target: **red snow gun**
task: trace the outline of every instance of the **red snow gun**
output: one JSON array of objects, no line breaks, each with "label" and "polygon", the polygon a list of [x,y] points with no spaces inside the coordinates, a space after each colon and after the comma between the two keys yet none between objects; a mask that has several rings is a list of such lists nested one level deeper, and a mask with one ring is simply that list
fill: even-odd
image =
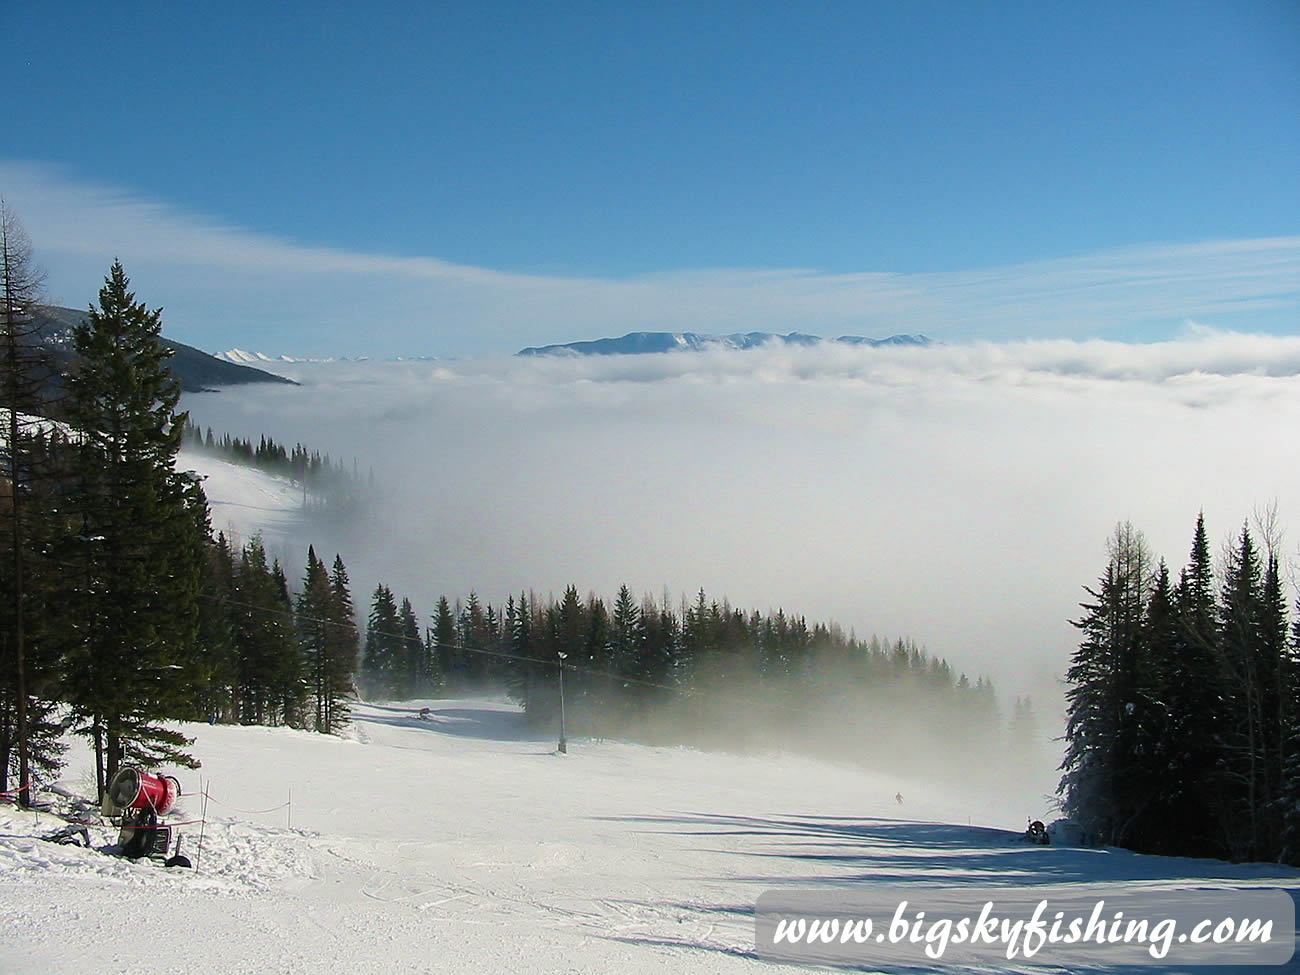
[{"label": "red snow gun", "polygon": [[171,826],[159,824],[159,817],[171,811],[181,793],[180,782],[172,776],[154,776],[135,768],[123,768],[113,777],[105,794],[101,809],[102,814],[111,818],[121,817],[118,845],[122,855],[133,860],[143,857],[164,860],[167,866],[191,866],[189,860],[180,854],[180,840],[178,836],[176,856],[168,857],[171,841]]}]

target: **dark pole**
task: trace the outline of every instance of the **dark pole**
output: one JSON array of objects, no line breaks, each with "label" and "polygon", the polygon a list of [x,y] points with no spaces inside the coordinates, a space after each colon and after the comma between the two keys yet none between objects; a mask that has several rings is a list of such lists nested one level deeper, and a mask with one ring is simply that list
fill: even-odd
[{"label": "dark pole", "polygon": [[560,732],[558,746],[559,753],[567,753],[567,745],[565,729],[564,679],[563,681],[565,653],[561,652],[558,655],[560,660],[559,671],[560,713]]}]

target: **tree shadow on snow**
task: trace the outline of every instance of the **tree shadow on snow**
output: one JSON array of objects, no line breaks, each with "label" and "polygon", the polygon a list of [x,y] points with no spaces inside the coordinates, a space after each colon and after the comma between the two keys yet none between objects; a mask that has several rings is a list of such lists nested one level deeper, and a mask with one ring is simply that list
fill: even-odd
[{"label": "tree shadow on snow", "polygon": [[673,816],[603,817],[638,825],[646,831],[705,837],[752,837],[755,842],[712,851],[755,860],[756,868],[766,861],[779,861],[769,870],[715,879],[760,885],[814,887],[851,885],[1021,887],[1039,885],[1180,881],[1300,886],[1299,870],[1274,864],[1232,864],[1223,861],[1143,855],[1120,849],[1030,845],[1019,833],[991,828],[868,817],[861,818],[793,816],[774,818],[687,813]]},{"label": "tree shadow on snow", "polygon": [[543,741],[553,737],[549,731],[540,731],[529,726],[524,712],[468,705],[430,707],[428,717],[420,717],[421,709],[391,705],[365,704],[366,713],[353,713],[352,722],[359,724],[369,723],[405,728],[437,734],[491,741]]},{"label": "tree shadow on snow", "polygon": [[[751,859],[753,873],[700,878],[709,882],[749,886],[755,899],[765,890],[795,887],[807,889],[862,888],[869,885],[893,888],[942,887],[980,889],[1084,884],[1173,883],[1180,887],[1213,887],[1222,883],[1244,887],[1285,887],[1300,908],[1300,871],[1275,864],[1232,864],[1221,861],[1150,856],[1109,848],[1046,847],[1027,844],[1019,833],[990,828],[866,817],[862,818],[793,816],[769,817],[684,813],[678,815],[595,817],[604,822],[623,822],[635,831],[703,838],[729,838],[728,848],[709,846],[710,852]],[[621,943],[759,959],[764,956],[751,947],[715,944],[654,932],[642,934],[623,932],[606,936]],[[729,926],[734,938],[737,923],[754,920],[755,903],[657,903],[653,906]],[[867,959],[860,963],[817,964],[827,970],[866,971],[895,975],[942,971],[999,971],[1001,966],[875,963]],[[1073,965],[1069,971],[1096,973],[1131,973],[1138,970],[1128,965]],[[1236,971],[1240,968],[1196,966],[1197,975]]]}]

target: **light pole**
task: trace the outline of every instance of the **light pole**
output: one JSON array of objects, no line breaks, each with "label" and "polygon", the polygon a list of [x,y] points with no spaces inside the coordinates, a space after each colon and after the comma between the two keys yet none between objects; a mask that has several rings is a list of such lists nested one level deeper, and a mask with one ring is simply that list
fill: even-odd
[{"label": "light pole", "polygon": [[558,748],[559,753],[567,753],[567,746],[565,730],[564,679],[563,681],[564,664],[567,654],[563,652],[558,652],[559,662],[560,725]]}]

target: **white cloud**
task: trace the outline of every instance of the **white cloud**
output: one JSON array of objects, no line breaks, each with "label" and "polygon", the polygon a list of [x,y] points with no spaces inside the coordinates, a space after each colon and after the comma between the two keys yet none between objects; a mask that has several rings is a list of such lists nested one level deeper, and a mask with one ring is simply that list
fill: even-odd
[{"label": "white cloud", "polygon": [[757,270],[687,270],[611,279],[519,274],[455,264],[432,257],[360,253],[317,247],[231,226],[123,190],[79,181],[61,169],[33,163],[0,162],[0,189],[22,217],[43,261],[50,266],[52,297],[79,306],[89,301],[114,255],[121,257],[145,301],[166,307],[169,335],[211,350],[236,346],[299,354],[468,355],[509,353],[522,346],[647,330],[802,330],[824,335],[923,332],[948,341],[996,338],[1131,334],[1134,329],[1172,330],[1186,318],[1289,329],[1300,306],[1300,236],[1151,246],[981,270],[903,274],[884,271],[834,275],[813,269]]},{"label": "white cloud", "polygon": [[301,386],[186,397],[196,421],[235,434],[301,441],[374,470],[380,489],[373,518],[328,541],[345,554],[360,593],[383,580],[429,614],[437,596],[477,593],[495,603],[526,587],[558,595],[568,583],[610,597],[623,582],[639,593],[689,595],[699,588],[744,608],[776,608],[882,635],[910,634],[967,671],[992,673],[1006,690],[1027,691],[1042,674],[1062,673],[1076,635],[1066,621],[1104,566],[1106,537],[1117,520],[1131,519],[1177,570],[1185,561],[1197,512],[1204,509],[1213,535],[1228,537],[1259,504],[1278,499],[1284,517],[1295,517],[1300,475],[1291,444],[1300,425],[1300,338],[1210,334],[1194,339],[1139,346],[1097,341],[978,343],[920,350],[819,348],[609,358],[300,366]]}]

